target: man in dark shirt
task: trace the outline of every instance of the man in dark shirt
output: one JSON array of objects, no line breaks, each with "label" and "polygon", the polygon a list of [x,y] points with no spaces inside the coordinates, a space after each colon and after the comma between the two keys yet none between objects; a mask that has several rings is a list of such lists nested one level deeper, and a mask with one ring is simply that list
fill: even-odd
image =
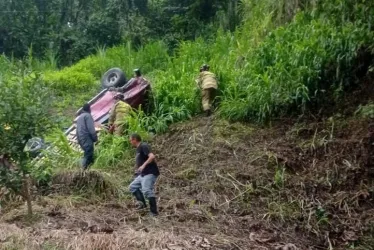
[{"label": "man in dark shirt", "polygon": [[141,137],[137,134],[132,134],[130,137],[130,142],[134,148],[136,146],[136,156],[137,176],[133,182],[131,183],[129,188],[131,193],[132,193],[140,204],[139,209],[146,208],[146,202],[144,196],[148,199],[150,207],[150,212],[153,217],[158,215],[156,200],[154,192],[154,185],[159,174],[159,170],[156,162],[155,161],[155,155],[151,151],[149,145],[141,141]]},{"label": "man in dark shirt", "polygon": [[84,152],[84,156],[82,164],[85,171],[88,167],[94,162],[94,144],[98,139],[95,129],[94,121],[91,115],[90,105],[86,103],[83,107],[82,112],[78,118],[77,123],[77,136],[78,142]]}]

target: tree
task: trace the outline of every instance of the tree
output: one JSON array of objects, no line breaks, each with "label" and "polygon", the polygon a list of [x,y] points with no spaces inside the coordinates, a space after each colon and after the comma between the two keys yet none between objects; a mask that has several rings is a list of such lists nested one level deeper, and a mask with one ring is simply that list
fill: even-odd
[{"label": "tree", "polygon": [[26,200],[28,207],[28,214],[32,215],[29,172],[30,174],[31,160],[30,155],[24,149],[28,140],[35,136],[43,136],[52,126],[52,119],[49,111],[50,105],[50,94],[43,85],[38,75],[32,73],[26,76],[17,76],[5,81],[0,82],[1,89],[0,94],[0,151],[1,158],[0,165],[0,184],[1,184],[19,194]]},{"label": "tree", "polygon": [[29,47],[33,46],[33,55],[41,60],[50,50],[59,56],[59,66],[69,65],[94,52],[96,47],[108,47],[130,41],[137,47],[141,46],[152,40],[161,39],[168,43],[170,48],[175,48],[181,40],[187,40],[199,37],[207,38],[214,36],[219,24],[222,28],[234,31],[240,21],[238,10],[239,0],[105,0],[24,0],[20,1],[12,0],[1,0],[0,5],[0,54],[4,53],[8,56],[19,58],[27,56]]}]

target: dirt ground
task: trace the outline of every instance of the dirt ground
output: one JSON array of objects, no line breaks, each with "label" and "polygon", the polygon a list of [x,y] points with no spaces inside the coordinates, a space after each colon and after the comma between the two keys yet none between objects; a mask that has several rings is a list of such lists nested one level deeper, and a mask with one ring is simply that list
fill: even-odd
[{"label": "dirt ground", "polygon": [[22,205],[3,209],[0,220],[0,249],[168,249],[172,250],[195,249],[374,249],[374,200],[373,120],[367,119],[333,117],[329,119],[304,122],[293,120],[281,120],[267,127],[238,123],[232,123],[212,118],[196,118],[188,122],[172,125],[168,133],[154,138],[151,143],[162,171],[156,187],[160,213],[156,220],[148,216],[147,211],[135,212],[134,203],[131,198],[97,200],[93,197],[84,197],[72,194],[66,195],[53,192],[48,195],[36,196],[34,203],[35,219],[24,218],[26,207]]}]

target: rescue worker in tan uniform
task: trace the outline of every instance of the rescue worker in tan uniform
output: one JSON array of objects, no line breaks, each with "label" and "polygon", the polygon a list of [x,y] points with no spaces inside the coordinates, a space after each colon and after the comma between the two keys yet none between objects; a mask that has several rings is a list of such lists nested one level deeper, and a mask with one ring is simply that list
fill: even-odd
[{"label": "rescue worker in tan uniform", "polygon": [[212,105],[215,98],[216,92],[218,87],[217,80],[215,74],[209,71],[209,65],[204,64],[200,69],[200,73],[198,78],[196,81],[198,85],[202,92],[202,103],[203,109],[206,115],[206,116],[210,116],[212,112]]},{"label": "rescue worker in tan uniform", "polygon": [[119,136],[123,135],[123,133],[125,129],[125,117],[130,114],[130,113],[132,109],[130,105],[124,101],[124,95],[120,93],[119,93],[114,96],[114,98],[116,102],[113,106],[110,112],[109,123],[110,131],[114,132],[114,134]]}]

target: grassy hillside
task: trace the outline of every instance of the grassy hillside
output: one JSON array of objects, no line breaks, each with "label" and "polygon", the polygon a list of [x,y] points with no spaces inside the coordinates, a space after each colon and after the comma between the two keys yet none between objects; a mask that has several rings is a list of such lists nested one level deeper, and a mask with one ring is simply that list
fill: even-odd
[{"label": "grassy hillside", "polygon": [[[151,80],[154,90],[156,110],[153,121],[161,120],[165,123],[184,119],[200,111],[199,95],[194,82],[201,64],[208,63],[219,78],[219,114],[224,118],[235,120],[269,121],[273,118],[288,115],[300,114],[339,102],[344,93],[352,90],[359,79],[369,70],[373,70],[374,33],[373,28],[374,4],[370,2],[348,0],[308,1],[288,6],[270,0],[262,1],[244,0],[241,6],[244,21],[241,27],[233,33],[217,32],[215,39],[207,41],[200,39],[190,42],[180,42],[179,48],[171,54],[161,40],[140,48],[133,48],[130,43],[109,49],[99,48],[96,53],[67,68],[56,70],[56,61],[52,54],[43,61],[33,58],[31,48],[24,67],[29,71],[37,71],[43,73],[45,82],[57,96],[56,103],[57,110],[69,120],[76,109],[98,92],[100,86],[99,81],[103,73],[111,67],[121,67],[129,76],[134,68],[141,68],[145,75]],[[0,75],[19,70],[19,63],[2,57]]]},{"label": "grassy hillside", "polygon": [[[219,90],[217,114],[220,118],[232,121],[253,121],[263,123],[269,123],[279,118],[301,116],[310,117],[332,116],[339,111],[343,116],[345,111],[364,113],[368,117],[372,117],[372,104],[369,98],[356,98],[354,94],[359,90],[366,76],[374,71],[374,2],[347,0],[313,1],[301,1],[292,5],[284,4],[287,2],[245,0],[240,7],[243,20],[241,27],[231,34],[218,30],[214,40],[198,39],[194,41],[180,42],[178,49],[171,53],[162,41],[155,42],[140,48],[133,48],[130,43],[108,49],[100,48],[96,53],[67,68],[57,69],[56,59],[52,54],[42,60],[33,57],[31,47],[28,56],[23,62],[0,55],[0,81],[12,81],[17,82],[19,78],[40,75],[55,99],[50,111],[57,114],[56,124],[60,128],[69,126],[78,108],[85,102],[92,98],[100,89],[100,78],[105,71],[113,67],[121,67],[129,76],[134,68],[141,68],[146,77],[152,82],[155,109],[152,115],[146,117],[142,112],[136,113],[128,120],[130,132],[137,131],[147,138],[150,128],[158,133],[167,131],[168,126],[172,123],[185,120],[201,111],[200,94],[194,82],[201,64],[208,63],[219,78]],[[102,147],[97,148],[98,159],[95,164],[100,167],[116,166],[123,159],[123,148],[128,148],[126,139],[106,136],[101,139]],[[71,155],[66,143],[59,132],[54,132],[49,137]],[[65,165],[78,162],[75,154]],[[49,167],[61,162],[55,159]]]},{"label": "grassy hillside", "polygon": [[[16,89],[19,79],[40,76],[55,98],[51,112],[57,113],[61,120],[56,130],[47,137],[61,152],[47,152],[46,161],[29,169],[35,182],[34,202],[35,218],[23,217],[26,209],[18,197],[4,188],[0,188],[1,204],[4,208],[0,217],[0,249],[242,249],[373,249],[374,220],[373,216],[374,200],[373,176],[374,114],[374,1],[354,0],[303,1],[243,0],[240,7],[244,22],[234,33],[228,33],[218,30],[214,39],[180,42],[178,49],[171,53],[162,41],[152,43],[140,48],[134,48],[130,43],[107,49],[98,49],[96,53],[67,68],[57,69],[56,59],[52,55],[44,60],[33,58],[32,48],[23,62],[0,56],[0,81],[12,81]],[[141,133],[142,137],[151,143],[161,169],[156,191],[159,198],[160,216],[158,220],[152,220],[134,211],[134,205],[127,188],[133,176],[134,155],[127,138],[103,134],[95,148],[96,160],[92,170],[83,173],[78,170],[81,155],[71,149],[59,127],[69,125],[77,109],[100,90],[100,76],[111,67],[121,67],[129,76],[134,68],[141,68],[153,86],[155,111],[150,117],[136,111],[128,120],[129,131]],[[200,97],[194,80],[202,63],[208,63],[219,78],[219,96],[216,115],[210,118],[195,118],[185,121],[200,112]],[[149,128],[156,129],[156,137],[149,134]]]},{"label": "grassy hillside", "polygon": [[[247,19],[240,29],[233,33],[225,33],[218,31],[215,40],[207,41],[199,39],[193,42],[181,42],[179,48],[174,54],[170,55],[162,42],[153,43],[136,50],[129,44],[108,49],[104,49],[72,66],[59,71],[48,70],[44,72],[45,82],[62,95],[80,93],[94,93],[99,87],[98,81],[103,73],[111,67],[120,67],[130,74],[133,68],[140,67],[152,82],[155,95],[156,116],[170,114],[177,119],[185,119],[189,115],[198,113],[200,107],[194,81],[201,63],[208,63],[220,79],[220,105],[219,112],[222,117],[234,120],[248,120],[265,121],[275,117],[292,114],[301,114],[314,105],[322,105],[326,102],[339,102],[339,98],[347,91],[351,90],[358,78],[362,77],[372,66],[374,33],[373,28],[374,4],[365,2],[345,0],[343,1],[322,1],[312,5],[307,5],[287,22],[279,18],[287,15],[280,12],[279,6],[275,6],[271,0],[260,3],[253,1],[243,1],[243,9]],[[81,103],[75,102],[74,106],[78,107]]]},{"label": "grassy hillside", "polygon": [[84,173],[65,169],[57,171],[55,164],[54,175],[49,185],[41,185],[34,201],[35,218],[31,220],[24,216],[26,207],[14,199],[12,205],[6,205],[0,218],[0,249],[69,249],[73,250],[116,249],[207,249],[211,250],[226,249],[236,250],[247,249],[328,249],[341,250],[345,249],[368,250],[373,249],[374,217],[372,212],[374,207],[373,158],[372,153],[374,140],[373,125],[368,119],[353,116],[346,118],[335,116],[328,120],[300,122],[289,119],[278,122],[271,128],[237,122],[233,123],[217,119],[205,118],[195,118],[190,121],[172,125],[166,134],[156,136],[151,143],[161,169],[161,175],[156,185],[160,214],[157,220],[147,217],[147,211],[138,212],[126,188],[131,181],[134,152],[125,151],[115,140],[116,151],[105,141],[104,149],[112,154],[106,158],[113,161],[116,154],[119,161],[105,162],[99,158],[94,170]]}]

